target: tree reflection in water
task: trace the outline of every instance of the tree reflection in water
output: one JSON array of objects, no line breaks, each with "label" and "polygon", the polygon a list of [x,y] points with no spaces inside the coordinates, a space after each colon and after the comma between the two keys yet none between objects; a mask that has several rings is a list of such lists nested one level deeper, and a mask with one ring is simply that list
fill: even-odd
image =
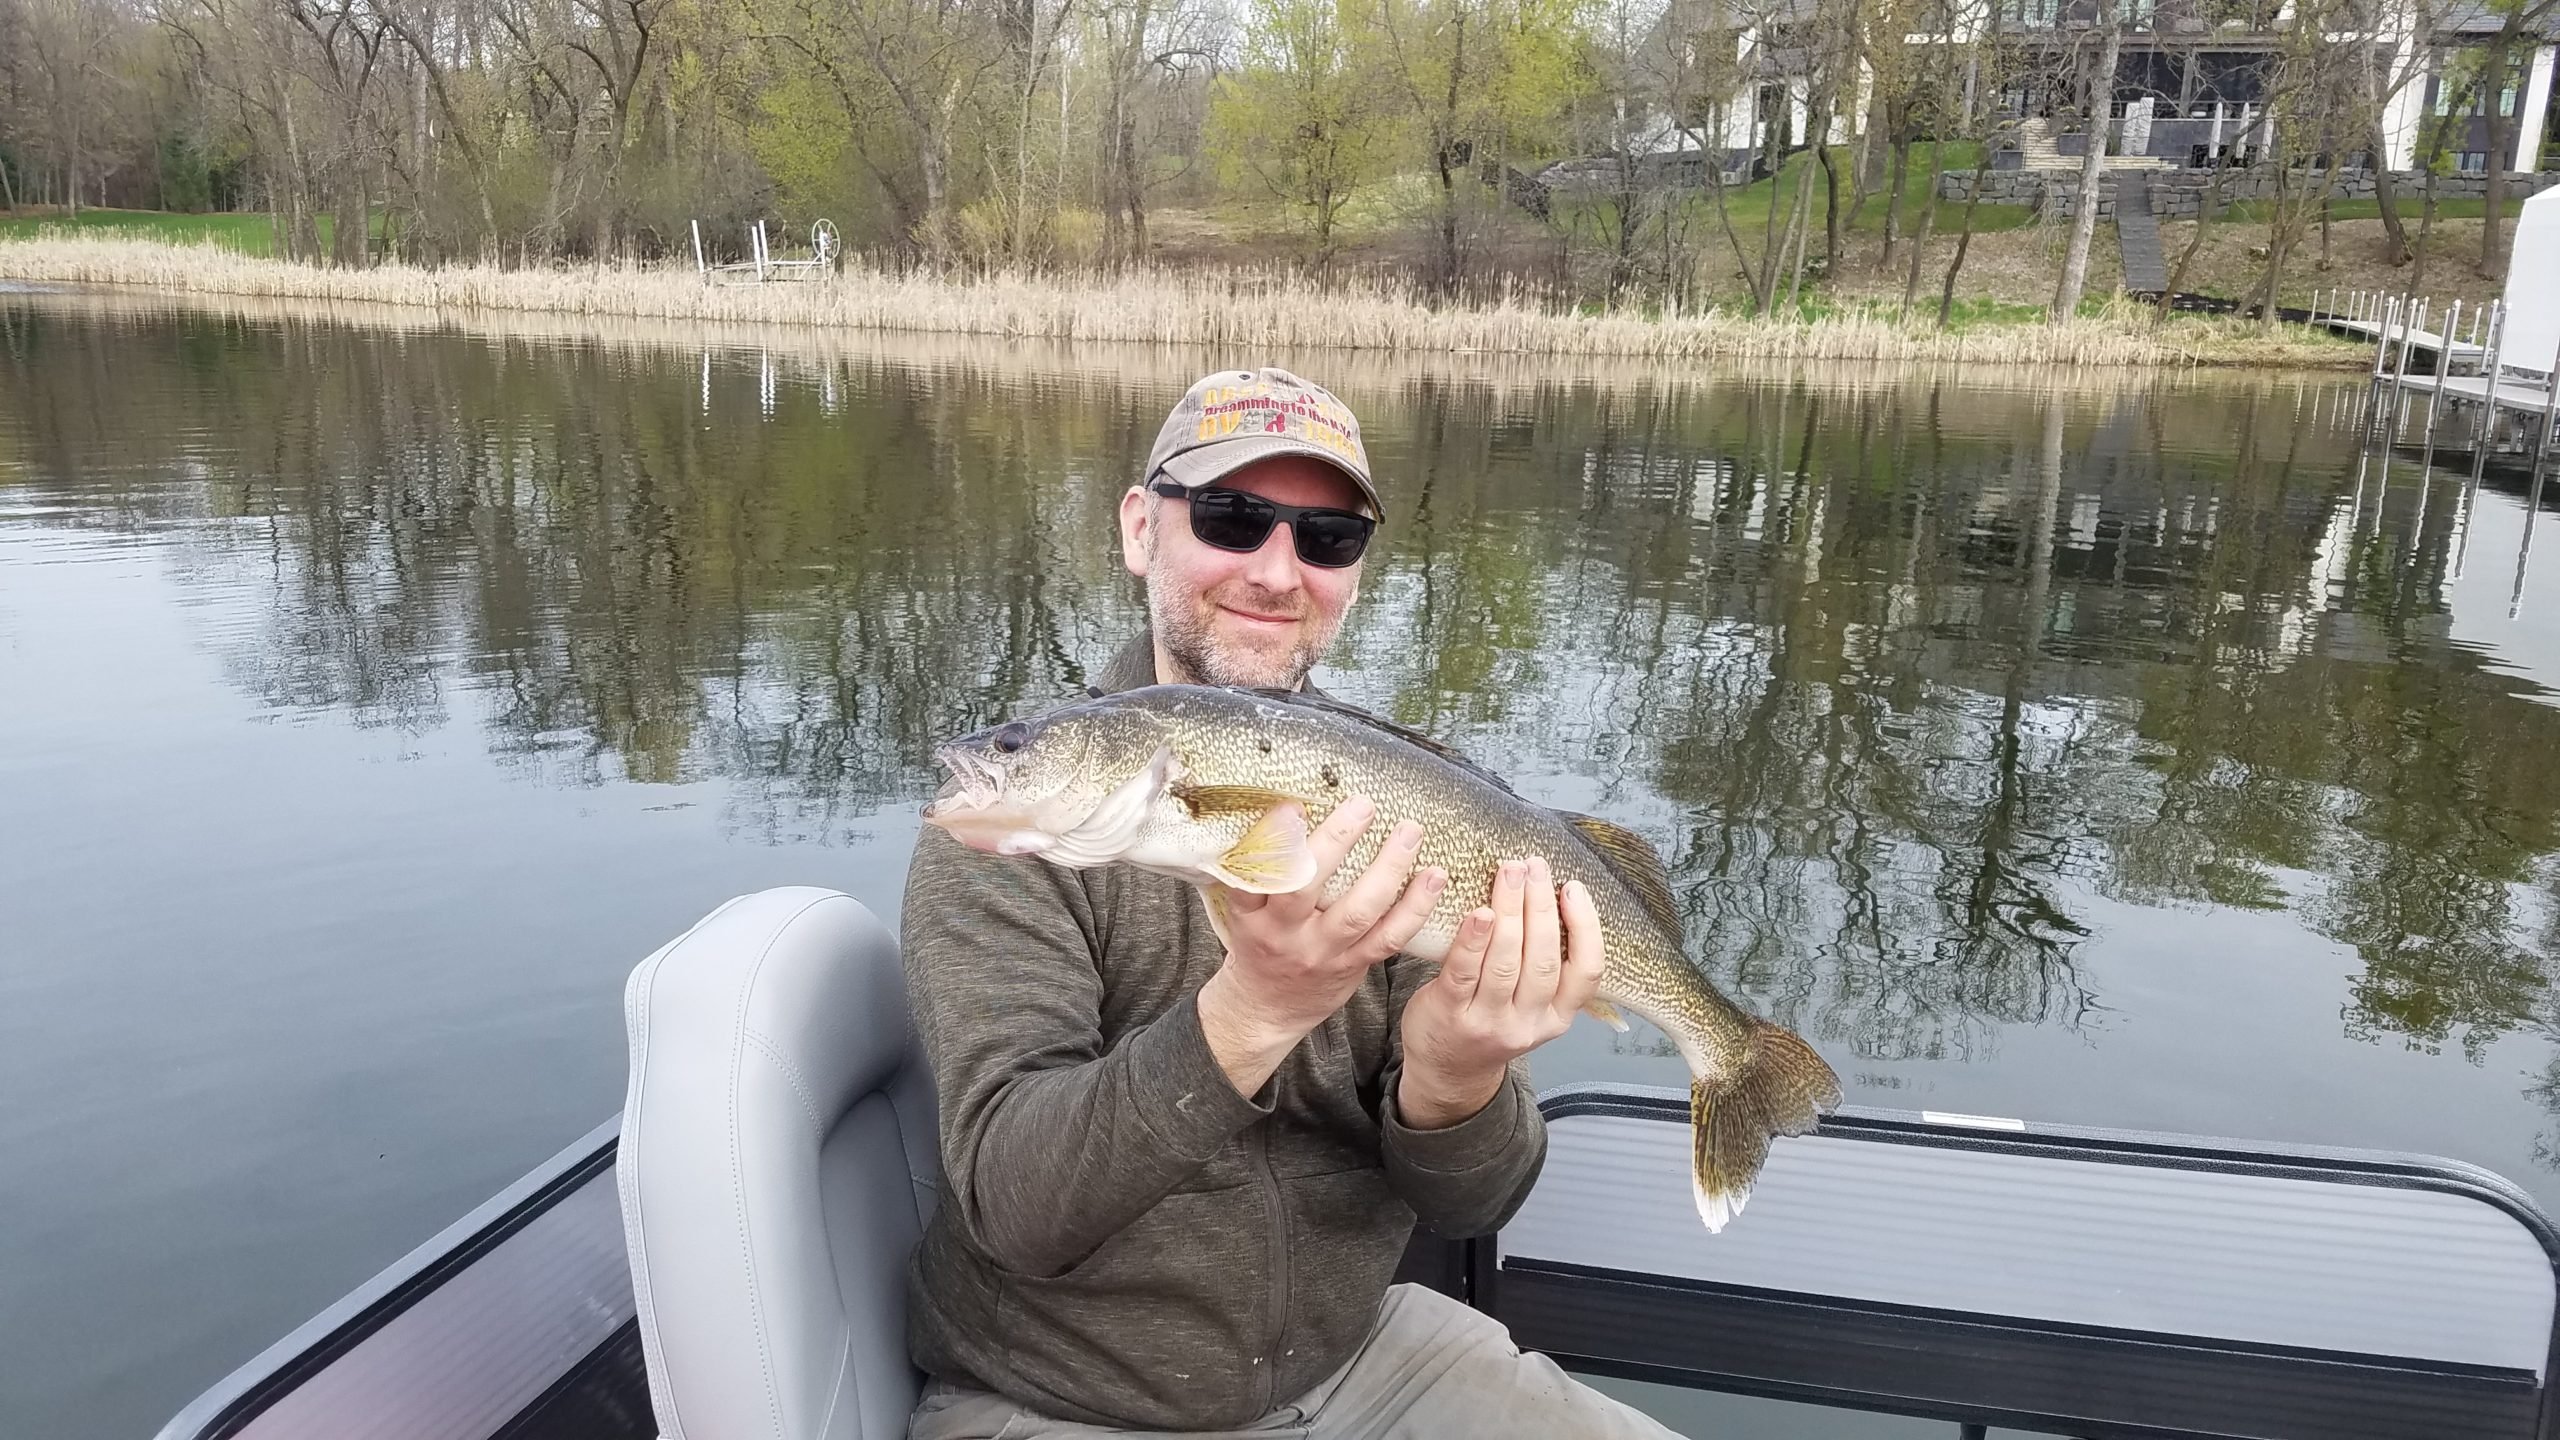
[{"label": "tree reflection in water", "polygon": [[[1700,964],[1760,1007],[1866,1058],[1972,1057],[2012,1025],[2102,1030],[2093,904],[2268,911],[2356,954],[2339,1006],[2348,1036],[2471,1055],[2511,1030],[2552,1025],[2560,713],[2534,684],[2451,642],[2444,596],[2461,487],[2358,469],[2340,383],[2169,377],[2082,385],[1921,372],[1682,382],[1399,371],[1343,360],[1393,511],[1334,675],[1340,691],[1461,744],[1534,795],[1629,822],[1670,856]],[[194,578],[261,594],[259,624],[221,641],[232,679],[270,706],[413,730],[476,723],[494,757],[542,784],[725,781],[730,827],[751,839],[842,839],[931,789],[926,753],[938,738],[1074,692],[1141,616],[1111,539],[1113,507],[1189,362],[1153,354],[1047,363],[988,354],[718,353],[213,318],[89,318],[24,305],[0,311],[5,391],[27,449],[0,457],[0,491],[86,525],[174,534]]]}]

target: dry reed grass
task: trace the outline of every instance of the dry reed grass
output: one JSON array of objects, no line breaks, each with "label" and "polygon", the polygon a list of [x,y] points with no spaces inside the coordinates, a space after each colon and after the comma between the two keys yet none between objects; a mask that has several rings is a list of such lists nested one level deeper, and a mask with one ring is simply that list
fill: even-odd
[{"label": "dry reed grass", "polygon": [[1820,362],[1906,361],[2058,367],[2241,365],[2335,366],[2360,363],[2342,346],[2288,337],[2267,341],[2251,327],[2181,316],[2155,329],[2147,311],[2124,305],[2062,326],[2019,324],[1944,333],[1867,314],[1839,314],[1808,322],[1760,321],[1725,313],[1554,313],[1515,301],[1474,308],[1434,308],[1403,288],[1366,281],[1317,288],[1285,275],[1229,271],[1145,272],[1080,277],[895,275],[853,267],[829,281],[763,285],[706,285],[688,268],[620,266],[509,270],[492,267],[329,269],[248,256],[214,247],[51,234],[0,244],[0,279],[143,288],[165,293],[379,304],[429,309],[466,324],[495,311],[757,326],[791,326],[1088,342],[1134,342],[1261,354],[1340,350],[1543,358],[1636,357],[1657,362],[1751,358]]}]

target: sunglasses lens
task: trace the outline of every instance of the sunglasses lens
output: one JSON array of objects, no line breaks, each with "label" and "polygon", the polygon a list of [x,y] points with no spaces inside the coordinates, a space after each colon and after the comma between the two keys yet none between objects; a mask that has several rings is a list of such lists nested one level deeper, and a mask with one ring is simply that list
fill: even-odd
[{"label": "sunglasses lens", "polygon": [[1360,517],[1339,513],[1302,514],[1292,522],[1298,556],[1306,563],[1325,568],[1340,568],[1357,562],[1364,550],[1372,527]]},{"label": "sunglasses lens", "polygon": [[1202,542],[1221,549],[1248,552],[1258,549],[1267,538],[1278,516],[1268,503],[1258,497],[1241,492],[1210,489],[1194,492],[1190,498],[1190,514],[1193,533]]},{"label": "sunglasses lens", "polygon": [[[1196,539],[1215,548],[1248,553],[1260,549],[1281,517],[1272,503],[1246,492],[1209,488],[1189,493],[1191,528]],[[1308,565],[1337,569],[1355,563],[1363,552],[1373,527],[1367,518],[1340,510],[1295,511],[1290,522],[1297,556]]]}]

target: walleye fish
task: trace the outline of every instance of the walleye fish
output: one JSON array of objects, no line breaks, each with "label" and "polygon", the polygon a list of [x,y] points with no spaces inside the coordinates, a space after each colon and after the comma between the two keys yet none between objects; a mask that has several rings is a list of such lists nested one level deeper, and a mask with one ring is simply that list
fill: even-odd
[{"label": "walleye fish", "polygon": [[1834,1072],[1802,1038],[1737,1008],[1685,959],[1681,921],[1662,860],[1641,837],[1600,819],[1542,808],[1431,738],[1340,703],[1285,691],[1161,685],[1079,701],[957,740],[935,753],[951,777],[923,817],[973,848],[1081,869],[1120,861],[1200,885],[1211,921],[1225,938],[1223,891],[1291,893],[1317,878],[1308,835],[1344,797],[1367,794],[1379,816],[1329,880],[1322,900],[1336,900],[1376,855],[1397,820],[1417,821],[1424,841],[1416,867],[1443,866],[1451,881],[1405,953],[1429,962],[1444,958],[1465,915],[1487,902],[1502,859],[1545,856],[1559,884],[1579,879],[1589,890],[1604,929],[1605,971],[1590,1013],[1624,1031],[1618,1008],[1643,1016],[1670,1037],[1691,1069],[1695,1201],[1709,1231],[1719,1230],[1742,1209],[1774,1136],[1804,1134],[1841,1098]]}]

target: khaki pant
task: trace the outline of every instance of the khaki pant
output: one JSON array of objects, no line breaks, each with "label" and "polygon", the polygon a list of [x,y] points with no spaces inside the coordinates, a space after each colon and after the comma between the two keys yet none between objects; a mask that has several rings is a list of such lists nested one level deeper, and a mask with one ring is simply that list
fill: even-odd
[{"label": "khaki pant", "polygon": [[[1574,1380],[1543,1355],[1518,1351],[1502,1324],[1434,1291],[1411,1284],[1389,1289],[1376,1326],[1356,1356],[1331,1378],[1251,1425],[1234,1431],[1184,1433],[1189,1440],[1417,1440],[1678,1440],[1674,1433],[1644,1415]],[[929,1385],[911,1421],[909,1440],[1082,1440],[1168,1432],[1139,1432],[1050,1419],[997,1395],[938,1382]]]}]

